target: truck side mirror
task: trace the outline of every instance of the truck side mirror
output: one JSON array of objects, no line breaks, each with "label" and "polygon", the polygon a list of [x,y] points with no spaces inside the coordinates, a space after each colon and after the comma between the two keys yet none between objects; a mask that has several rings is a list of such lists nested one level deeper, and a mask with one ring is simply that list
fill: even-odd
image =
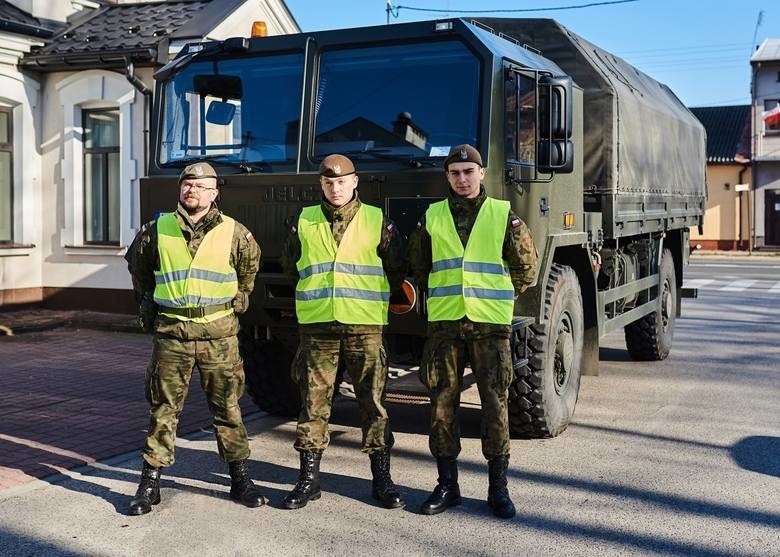
[{"label": "truck side mirror", "polygon": [[205,118],[207,122],[218,125],[228,125],[233,119],[236,107],[235,105],[227,102],[217,101],[212,101],[208,106]]},{"label": "truck side mirror", "polygon": [[572,140],[554,140],[550,141],[539,141],[538,159],[539,163],[537,167],[540,172],[546,172],[569,173],[573,172],[574,166],[574,146]]},{"label": "truck side mirror", "polygon": [[539,137],[537,167],[540,172],[572,173],[573,169],[573,156],[574,146],[570,139],[572,135],[572,115],[573,109],[572,94],[573,84],[570,76],[560,76],[540,75],[537,86],[539,102]]}]

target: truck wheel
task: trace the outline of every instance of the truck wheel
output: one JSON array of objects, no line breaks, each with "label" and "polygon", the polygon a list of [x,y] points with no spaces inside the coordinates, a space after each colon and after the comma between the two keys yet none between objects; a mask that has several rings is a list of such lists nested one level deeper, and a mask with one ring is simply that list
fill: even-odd
[{"label": "truck wheel", "polygon": [[528,326],[528,364],[515,370],[515,377],[509,389],[509,410],[510,432],[513,436],[529,438],[554,437],[564,431],[570,422],[577,400],[580,381],[583,343],[583,319],[582,298],[577,276],[571,267],[554,264],[547,282],[543,324]]},{"label": "truck wheel", "polygon": [[625,338],[628,352],[634,360],[645,361],[663,360],[667,357],[671,348],[677,308],[677,290],[673,257],[669,249],[664,249],[659,270],[659,281],[660,285],[658,306],[655,311],[631,323],[624,327]]},{"label": "truck wheel", "polygon": [[293,355],[277,340],[254,339],[250,333],[242,329],[239,334],[240,350],[244,363],[246,382],[246,390],[250,397],[259,408],[271,414],[289,417],[297,416],[301,406],[298,386],[291,380],[290,369]]}]

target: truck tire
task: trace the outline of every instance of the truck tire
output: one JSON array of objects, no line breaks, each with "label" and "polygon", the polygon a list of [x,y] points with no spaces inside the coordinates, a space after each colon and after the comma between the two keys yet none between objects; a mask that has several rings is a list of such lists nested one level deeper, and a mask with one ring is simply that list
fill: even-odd
[{"label": "truck tire", "polygon": [[664,249],[659,270],[659,303],[655,311],[625,326],[624,330],[627,349],[632,359],[640,361],[654,361],[666,359],[671,348],[677,308],[677,288],[675,274],[674,260],[670,250]]},{"label": "truck tire", "polygon": [[554,437],[564,431],[571,420],[577,400],[580,382],[584,329],[582,298],[577,276],[571,267],[553,263],[546,287],[544,314],[544,323],[527,327],[529,355],[527,364],[515,370],[515,376],[509,390],[509,418],[511,435],[517,437],[532,438]]},{"label": "truck tire", "polygon": [[271,414],[288,417],[293,417],[298,415],[301,405],[298,387],[291,379],[290,370],[293,355],[277,340],[255,339],[246,330],[241,330],[239,334],[240,350],[244,363],[246,383],[246,390],[253,402],[261,409]]}]

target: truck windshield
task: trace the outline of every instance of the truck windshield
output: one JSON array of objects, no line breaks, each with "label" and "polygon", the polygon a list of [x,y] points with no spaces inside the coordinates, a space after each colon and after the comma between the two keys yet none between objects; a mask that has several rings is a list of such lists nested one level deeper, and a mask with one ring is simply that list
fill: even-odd
[{"label": "truck windshield", "polygon": [[344,153],[359,159],[372,160],[396,159],[406,161],[446,156],[452,146],[464,143],[477,144],[480,77],[480,63],[464,44],[454,41],[428,44],[409,44],[325,51],[321,56],[319,77],[315,101],[315,142],[313,148],[313,159],[318,160],[331,153]]},{"label": "truck windshield", "polygon": [[303,75],[303,53],[289,54],[218,61],[201,61],[192,63],[165,84],[163,118],[160,134],[159,162],[164,165],[172,165],[195,159],[207,159],[227,163],[258,163],[258,168],[271,169],[270,163],[288,163],[295,162]]}]

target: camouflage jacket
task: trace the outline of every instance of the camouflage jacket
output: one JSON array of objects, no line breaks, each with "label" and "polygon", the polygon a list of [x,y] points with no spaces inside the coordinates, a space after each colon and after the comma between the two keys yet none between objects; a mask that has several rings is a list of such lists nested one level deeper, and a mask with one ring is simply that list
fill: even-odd
[{"label": "camouflage jacket", "polygon": [[[405,249],[405,238],[392,221],[384,217],[380,243],[377,249],[377,253],[381,260],[390,285],[391,293],[399,290],[406,275],[407,265],[404,257]],[[362,204],[356,192],[354,197],[351,201],[339,208],[334,207],[323,198],[320,205],[326,218],[331,224],[331,230],[336,244],[339,245],[347,227]],[[290,281],[297,285],[298,277],[297,262],[301,256],[301,243],[298,233],[298,216],[289,222],[289,235],[283,247],[280,261],[285,274]],[[336,322],[300,325],[303,332],[310,333],[324,332],[329,333],[345,333],[360,334],[374,333],[381,330],[381,326],[365,325],[349,325]]]},{"label": "camouflage jacket", "polygon": [[[157,242],[158,237],[156,224],[154,220],[142,227],[125,255],[132,278],[137,300],[141,306],[142,317],[150,312],[150,306],[154,309],[153,294],[155,287],[154,271],[160,269],[160,263]],[[260,267],[260,248],[247,228],[236,222],[231,245],[230,264],[236,270],[239,291],[234,301],[234,310],[238,313],[243,313],[248,307],[250,294],[254,287],[255,276]],[[237,316],[233,314],[205,324],[183,321],[158,314],[154,327],[156,333],[187,340],[217,339],[237,334],[239,326]],[[193,223],[184,209],[179,204],[175,213],[190,252],[194,256],[206,234],[222,221],[221,214],[215,204],[198,223]]]},{"label": "camouflage jacket", "polygon": [[[506,262],[516,294],[523,293],[533,282],[536,271],[538,255],[529,229],[525,223],[510,210],[502,250],[503,258]],[[432,267],[432,257],[431,238],[426,229],[425,216],[423,214],[410,238],[408,254],[409,265],[416,284],[420,290],[427,290],[428,276]],[[461,198],[450,191],[448,201],[458,235],[465,247],[481,206],[487,197],[485,190],[481,187],[478,197],[471,199]],[[502,331],[507,327],[491,325],[477,324],[489,329],[497,328]],[[429,333],[439,325],[429,324]]]}]

